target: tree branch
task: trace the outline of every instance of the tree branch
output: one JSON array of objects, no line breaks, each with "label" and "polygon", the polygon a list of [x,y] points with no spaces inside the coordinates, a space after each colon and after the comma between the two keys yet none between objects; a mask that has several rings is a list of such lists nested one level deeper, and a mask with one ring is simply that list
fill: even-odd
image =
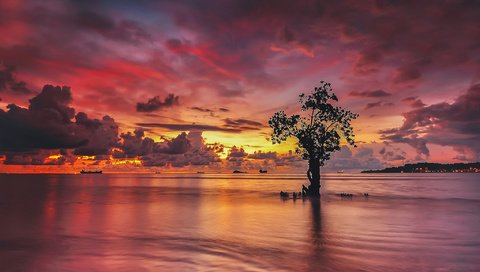
[{"label": "tree branch", "polygon": [[336,122],[332,122],[326,129],[325,131],[327,132],[331,126],[336,124]]},{"label": "tree branch", "polygon": [[313,124],[314,110],[316,109],[312,108],[311,118],[310,123],[310,128]]}]

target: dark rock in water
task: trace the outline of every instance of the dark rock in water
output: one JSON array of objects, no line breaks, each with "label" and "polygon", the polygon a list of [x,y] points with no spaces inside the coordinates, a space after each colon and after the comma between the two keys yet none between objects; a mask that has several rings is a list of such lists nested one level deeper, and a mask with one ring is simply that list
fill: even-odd
[{"label": "dark rock in water", "polygon": [[289,195],[288,192],[285,192],[281,191],[280,194],[280,196],[285,198],[286,196],[288,199]]},{"label": "dark rock in water", "polygon": [[101,174],[104,172],[101,170],[92,170],[94,171],[88,170],[81,170],[80,173],[83,174]]},{"label": "dark rock in water", "polygon": [[340,193],[340,196],[343,198],[352,198],[353,196],[353,194],[347,193]]}]

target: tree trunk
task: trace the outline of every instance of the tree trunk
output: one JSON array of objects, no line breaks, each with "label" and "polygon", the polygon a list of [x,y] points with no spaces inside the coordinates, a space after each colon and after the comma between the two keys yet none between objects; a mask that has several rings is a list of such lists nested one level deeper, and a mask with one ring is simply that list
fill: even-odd
[{"label": "tree trunk", "polygon": [[309,168],[307,172],[307,176],[308,176],[310,182],[310,186],[308,188],[308,192],[309,196],[313,196],[316,197],[320,196],[320,163],[319,159],[310,159],[309,162]]}]

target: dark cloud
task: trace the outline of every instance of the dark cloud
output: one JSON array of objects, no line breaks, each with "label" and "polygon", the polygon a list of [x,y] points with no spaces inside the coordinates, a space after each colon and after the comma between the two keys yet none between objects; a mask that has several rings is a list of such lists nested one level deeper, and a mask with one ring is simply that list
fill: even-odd
[{"label": "dark cloud", "polygon": [[375,102],[367,103],[367,105],[363,108],[366,110],[373,109],[371,108],[383,107],[387,107],[394,106],[395,104],[391,102],[387,102],[377,101],[379,102]]},{"label": "dark cloud", "polygon": [[42,90],[41,93],[29,100],[30,104],[28,109],[33,112],[42,113],[49,116],[45,116],[48,121],[49,117],[54,118],[62,123],[69,123],[75,114],[75,109],[69,106],[72,101],[72,97],[70,87],[65,86],[61,87],[59,86],[45,85]]},{"label": "dark cloud", "polygon": [[225,125],[225,127],[234,129],[245,130],[257,130],[265,126],[261,123],[256,121],[245,119],[240,119],[242,118],[236,119],[227,118],[223,120]]},{"label": "dark cloud", "polygon": [[373,91],[367,91],[361,92],[353,91],[349,93],[350,96],[369,97],[386,97],[391,96],[391,93],[389,93],[383,90],[377,90]]},{"label": "dark cloud", "polygon": [[77,135],[89,140],[87,143],[73,150],[75,155],[95,156],[104,155],[108,155],[111,153],[111,149],[117,145],[119,139],[118,136],[118,126],[115,122],[114,119],[108,116],[104,116],[101,120],[97,119],[91,119],[84,113],[81,112],[76,115],[75,120],[76,118],[75,124],[77,128]]},{"label": "dark cloud", "polygon": [[208,149],[214,151],[214,152],[219,154],[224,152],[225,148],[224,144],[218,143],[215,143],[211,144],[207,144]]},{"label": "dark cloud", "polygon": [[184,46],[181,40],[179,39],[173,38],[165,41],[165,44],[167,48],[173,51],[177,52],[181,51],[184,47]]},{"label": "dark cloud", "polygon": [[192,165],[193,166],[204,166],[219,162],[221,161],[214,149],[205,144],[201,131],[192,131],[188,133],[183,132],[175,138],[171,140],[165,140],[164,142],[154,143],[153,151],[148,154],[140,156],[143,166],[160,166],[183,167]]},{"label": "dark cloud", "polygon": [[291,42],[295,40],[295,34],[287,27],[289,26],[285,26],[282,32],[280,33],[283,35],[281,35],[285,42]]},{"label": "dark cloud", "polygon": [[257,170],[262,169],[273,169],[277,167],[281,168],[283,167],[287,167],[306,168],[306,161],[304,160],[298,155],[291,151],[286,154],[282,154],[275,152],[270,151],[264,152],[260,150],[253,153],[249,154],[241,147],[233,146],[227,155],[226,162],[226,167],[230,169],[238,170],[238,169],[259,171]]},{"label": "dark cloud", "polygon": [[420,71],[416,68],[412,67],[400,67],[402,68],[398,68],[394,76],[393,82],[396,83],[407,83],[418,79],[422,76],[421,75]]},{"label": "dark cloud", "polygon": [[109,39],[134,43],[146,42],[151,40],[151,36],[138,22],[130,20],[121,20],[117,22],[112,18],[107,15],[88,10],[79,11],[75,16],[75,21],[79,27],[90,31],[94,31]]},{"label": "dark cloud", "polygon": [[237,133],[242,131],[241,129],[235,128],[228,128],[217,126],[210,125],[188,124],[177,124],[155,123],[137,123],[136,125],[140,126],[141,127],[154,127],[163,128],[174,131],[191,131],[195,130],[206,131],[216,131],[233,133]]},{"label": "dark cloud", "polygon": [[[348,74],[344,83],[362,87],[360,83],[381,82],[388,86],[393,82],[411,84],[421,81],[428,87],[431,74],[439,82],[434,86],[442,86],[446,80],[464,80],[456,73],[450,73],[450,68],[459,68],[467,74],[478,61],[480,46],[480,31],[478,27],[479,5],[474,1],[447,1],[439,4],[435,1],[372,1],[361,3],[352,0],[323,2],[314,0],[301,1],[293,5],[290,1],[226,1],[141,1],[131,9],[123,3],[82,1],[65,2],[61,7],[53,3],[45,4],[27,0],[21,5],[5,5],[19,10],[13,13],[6,9],[1,15],[0,24],[5,31],[4,41],[0,46],[0,54],[23,68],[37,81],[49,76],[57,82],[65,82],[74,75],[79,79],[75,87],[87,89],[99,82],[109,81],[113,85],[122,87],[115,91],[124,97],[123,90],[137,90],[142,99],[153,97],[145,90],[159,90],[167,84],[185,87],[185,93],[211,95],[215,101],[229,102],[243,96],[246,102],[252,98],[246,95],[252,90],[278,91],[297,85],[307,69],[327,74],[332,70],[318,66],[329,55],[333,55],[328,67],[345,67]],[[147,40],[145,33],[155,33],[153,47]],[[142,48],[121,44],[117,41],[141,44]],[[230,132],[240,132],[245,129],[237,126],[228,128]],[[86,107],[92,100],[86,99],[75,104]],[[124,106],[112,101],[119,111],[125,111]],[[159,80],[153,77],[158,73],[166,76]],[[218,131],[225,131],[226,126],[220,123]],[[15,84],[15,89],[22,90],[22,84]],[[196,33],[193,38],[183,33]],[[21,31],[14,26],[21,22]],[[438,93],[447,90],[443,86]],[[423,102],[412,105],[420,107]],[[251,129],[257,127],[243,124]]]},{"label": "dark cloud", "polygon": [[187,139],[187,133],[183,132],[180,134],[175,138],[169,141],[165,141],[164,143],[159,145],[155,148],[155,152],[159,153],[172,154],[183,154],[192,148],[191,147],[190,141],[191,140]]},{"label": "dark cloud", "polygon": [[139,156],[143,156],[149,154],[153,151],[155,143],[153,139],[145,137],[145,133],[143,129],[137,129],[133,132],[122,133],[120,136],[122,142],[121,143],[118,149],[114,150],[113,155],[114,158],[134,158]]},{"label": "dark cloud", "polygon": [[424,104],[422,100],[418,99],[416,100],[410,104],[412,107],[416,108],[420,108],[426,106],[426,104]]},{"label": "dark cloud", "polygon": [[248,153],[241,147],[233,146],[229,151],[229,152],[226,158],[227,163],[227,167],[231,169],[236,169],[237,171],[240,167],[242,169],[246,168],[245,165],[248,161],[247,159]]},{"label": "dark cloud", "polygon": [[302,157],[297,154],[296,154],[290,150],[287,154],[277,154],[277,156],[274,161],[275,162],[275,166],[279,167],[286,166],[300,168],[305,168],[307,163],[306,161],[301,158]]},{"label": "dark cloud", "polygon": [[223,152],[221,145],[207,145],[203,139],[201,131],[192,131],[188,133],[183,132],[172,139],[165,139],[160,142],[155,142],[152,138],[145,137],[143,129],[136,129],[134,133],[129,132],[121,134],[122,139],[117,149],[113,152],[113,156],[120,159],[127,158],[136,158],[140,160],[143,166],[150,167],[154,166],[169,167],[202,166],[208,165],[219,162],[218,152]]},{"label": "dark cloud", "polygon": [[0,92],[5,91],[11,91],[18,94],[29,94],[33,93],[28,87],[27,89],[26,83],[23,81],[18,81],[15,77],[15,67],[10,65],[6,65],[2,64],[0,64]]},{"label": "dark cloud", "polygon": [[190,109],[201,112],[208,113],[213,113],[214,111],[214,110],[206,108],[196,107],[191,107]]},{"label": "dark cloud", "polygon": [[89,29],[95,30],[101,33],[111,32],[115,28],[115,24],[114,20],[107,16],[91,11],[84,10],[86,11],[81,11],[77,13],[75,17],[76,23],[82,27]]},{"label": "dark cloud", "polygon": [[194,111],[203,113],[207,114],[212,117],[218,118],[219,116],[215,113],[220,112],[228,112],[229,110],[225,108],[220,108],[216,109],[200,107],[196,106],[188,108]]},{"label": "dark cloud", "polygon": [[413,96],[411,97],[407,97],[403,99],[402,98],[402,102],[404,102],[410,105],[411,107],[416,108],[420,108],[426,106],[420,98],[419,100],[417,96]]},{"label": "dark cloud", "polygon": [[358,148],[354,154],[348,146],[342,146],[340,151],[333,154],[330,160],[325,163],[325,169],[336,170],[344,170],[353,169],[357,170],[374,169],[381,169],[385,166],[379,159],[375,157],[372,149],[364,147],[362,148]]},{"label": "dark cloud", "polygon": [[360,53],[360,57],[354,66],[354,72],[357,74],[361,75],[365,75],[373,73],[378,72],[379,68],[378,67],[383,58],[379,50],[372,49],[368,49],[361,52]]},{"label": "dark cloud", "polygon": [[403,114],[405,119],[402,127],[380,131],[384,140],[400,143],[406,143],[414,147],[419,156],[423,155],[428,157],[430,153],[426,143],[456,147],[457,151],[464,150],[469,150],[477,159],[480,152],[480,84],[470,86],[467,92],[461,95],[451,104],[445,102],[432,105],[407,112]]},{"label": "dark cloud", "polygon": [[179,97],[174,95],[175,94],[169,94],[162,102],[158,95],[148,100],[149,101],[145,103],[139,102],[136,106],[136,110],[139,112],[150,112],[158,110],[165,108],[174,106],[179,104]]},{"label": "dark cloud", "polygon": [[371,109],[373,108],[382,106],[382,102],[380,101],[376,102],[373,102],[369,103],[368,102],[364,109],[366,110]]},{"label": "dark cloud", "polygon": [[29,151],[37,149],[46,149],[75,148],[87,143],[88,139],[78,136],[76,128],[70,120],[74,116],[75,110],[68,106],[71,100],[71,96],[70,89],[66,87],[54,87],[50,85],[46,85],[40,94],[30,100],[30,104],[29,108],[23,108],[13,104],[7,105],[8,111],[0,110],[0,129],[2,132],[0,135],[0,151]]},{"label": "dark cloud", "polygon": [[233,146],[230,150],[227,157],[227,160],[231,160],[240,158],[244,158],[248,156],[248,155],[242,147],[239,147]]},{"label": "dark cloud", "polygon": [[253,153],[248,155],[248,158],[258,160],[276,160],[278,157],[277,152],[272,152],[270,151],[268,152],[257,151]]},{"label": "dark cloud", "polygon": [[[143,12],[112,2],[93,3],[89,0],[88,5],[79,5],[76,1],[66,3],[63,8],[26,1],[17,14],[2,17],[5,22],[11,17],[25,24],[30,30],[27,38],[20,37],[13,47],[6,42],[1,53],[30,64],[40,60],[47,62],[64,60],[68,67],[95,67],[93,60],[105,55],[110,59],[123,52],[123,57],[129,58],[133,55],[131,48],[117,48],[107,41],[91,38],[88,34],[93,33],[118,41],[148,41],[149,32],[161,33],[160,41],[167,39],[162,48],[151,53],[148,46],[138,49],[144,59],[154,59],[156,69],[162,61],[175,78],[188,83],[202,79],[209,86],[221,85],[232,87],[218,92],[227,96],[233,93],[239,96],[252,86],[277,86],[291,79],[278,74],[269,73],[269,63],[279,55],[294,52],[304,52],[284,58],[289,61],[304,64],[306,55],[316,62],[325,48],[334,48],[342,55],[351,55],[355,57],[352,69],[357,72],[354,76],[376,73],[384,68],[401,67],[391,78],[398,82],[408,82],[421,77],[425,70],[432,68],[447,68],[461,64],[471,64],[478,59],[479,45],[477,22],[479,7],[474,1],[449,1],[439,5],[434,1],[382,1],[389,3],[379,5],[377,0],[361,4],[354,0],[324,2],[313,0],[302,1],[293,5],[288,1],[278,1],[273,5],[267,1],[248,1],[239,0],[220,3],[216,1],[204,1],[200,4],[195,1],[141,1],[135,5]],[[196,33],[195,38],[189,41],[181,33]],[[246,88],[233,86],[233,82],[242,82]],[[171,58],[163,49],[176,55]],[[134,17],[138,21],[126,20]]]},{"label": "dark cloud", "polygon": [[299,169],[307,169],[306,161],[296,154],[290,150],[287,154],[282,154],[274,152],[268,152],[256,151],[251,154],[247,154],[240,148],[235,147],[235,151],[231,154],[236,154],[236,156],[228,156],[226,162],[226,168],[233,169],[252,170],[256,172],[260,169],[267,170],[272,170],[276,168],[291,167]]},{"label": "dark cloud", "polygon": [[386,144],[386,146],[381,148],[379,152],[379,153],[384,161],[395,161],[406,160],[406,152],[405,152],[398,148],[394,148],[390,146],[392,145]]},{"label": "dark cloud", "polygon": [[[0,110],[0,152],[7,154],[8,163],[24,161],[29,161],[28,157],[31,156],[30,164],[42,161],[41,156],[46,154],[43,150],[74,149],[74,154],[83,155],[107,155],[117,141],[118,127],[113,119],[107,116],[101,120],[88,118],[87,114],[80,112],[75,116],[75,110],[69,106],[72,100],[70,88],[49,85],[45,85],[41,92],[36,96],[29,100],[30,104],[28,108],[23,108],[13,104],[7,105],[8,111]],[[71,121],[75,117],[75,122]]]},{"label": "dark cloud", "polygon": [[[471,1],[454,1],[438,5],[433,1],[424,1],[420,4],[414,1],[391,2],[381,1],[388,4],[380,4],[376,1],[360,4],[355,1],[340,1],[324,3],[317,1],[303,1],[294,5],[286,1],[276,1],[275,6],[263,1],[248,2],[242,1],[231,1],[212,5],[204,1],[201,5],[192,1],[186,1],[176,5],[162,4],[174,17],[176,25],[196,32],[200,39],[212,42],[216,52],[240,55],[239,59],[246,60],[238,63],[240,67],[248,66],[257,72],[264,68],[264,63],[253,62],[248,56],[248,52],[259,58],[273,44],[280,48],[293,43],[314,45],[311,50],[315,52],[316,47],[339,43],[360,52],[360,56],[354,68],[357,74],[364,74],[374,73],[394,62],[401,67],[394,76],[395,83],[410,82],[421,77],[422,70],[434,66],[450,66],[467,61],[473,57],[471,53],[478,52],[478,44],[479,30],[475,28],[479,7]],[[237,34],[235,38],[231,36],[232,31]],[[465,48],[471,49],[466,53]],[[416,68],[407,68],[416,65]]]},{"label": "dark cloud", "polygon": [[[305,55],[313,58],[313,46],[310,40],[303,37],[301,32],[293,32],[287,24],[283,29],[279,31],[278,39],[284,44],[285,48],[282,50],[296,50]],[[282,49],[282,44],[278,46]]]},{"label": "dark cloud", "polygon": [[410,96],[412,97],[407,97],[401,100],[404,102],[410,103],[411,102],[415,101],[417,98],[417,96]]},{"label": "dark cloud", "polygon": [[12,152],[7,152],[5,155],[5,159],[3,163],[6,165],[63,165],[67,163],[74,164],[75,158],[71,153],[66,150],[39,150],[32,152],[24,152],[20,153]]}]

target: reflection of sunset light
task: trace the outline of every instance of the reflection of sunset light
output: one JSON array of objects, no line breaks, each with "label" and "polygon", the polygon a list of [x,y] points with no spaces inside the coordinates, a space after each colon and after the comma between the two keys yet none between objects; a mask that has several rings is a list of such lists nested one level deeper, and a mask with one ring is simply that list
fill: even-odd
[{"label": "reflection of sunset light", "polygon": [[57,160],[61,158],[63,156],[60,154],[55,154],[57,155],[52,155],[48,156],[48,159]]},{"label": "reflection of sunset light", "polygon": [[51,234],[52,236],[52,226],[54,225],[57,214],[57,192],[53,189],[48,192],[48,194],[46,200],[43,206],[44,222],[43,235],[44,233],[45,238],[48,238]]}]

